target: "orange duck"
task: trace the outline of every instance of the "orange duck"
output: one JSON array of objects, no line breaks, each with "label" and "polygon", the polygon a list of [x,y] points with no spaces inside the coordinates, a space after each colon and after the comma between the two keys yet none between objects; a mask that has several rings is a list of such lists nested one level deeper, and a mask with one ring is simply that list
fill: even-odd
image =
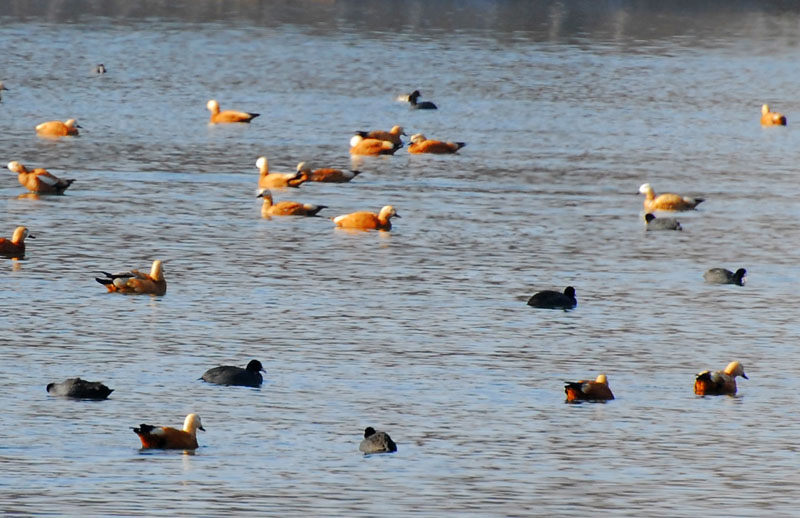
[{"label": "orange duck", "polygon": [[306,162],[300,162],[297,166],[297,171],[306,174],[309,180],[307,181],[333,183],[347,183],[361,173],[361,171],[355,170],[350,170],[346,171],[333,168],[322,168],[313,170]]},{"label": "orange duck", "polygon": [[11,238],[12,239],[0,238],[0,255],[12,258],[22,258],[25,254],[25,238],[29,238],[34,239],[35,237],[29,234],[28,228],[19,225],[15,230]]},{"label": "orange duck", "polygon": [[368,132],[362,131],[357,131],[356,134],[366,139],[376,139],[390,142],[395,145],[400,146],[403,144],[401,136],[407,135],[406,134],[402,126],[394,125],[389,132],[386,131],[376,130]]},{"label": "orange duck", "polygon": [[445,154],[453,154],[466,145],[464,142],[446,142],[435,140],[429,140],[422,134],[416,134],[411,137],[410,141],[411,143],[408,148],[409,153],[419,154],[422,153]]},{"label": "orange duck", "polygon": [[387,205],[382,208],[379,214],[371,212],[357,212],[343,215],[333,218],[334,223],[339,227],[351,229],[372,230],[380,230],[387,231],[392,229],[390,218],[395,217],[400,218],[393,206]]},{"label": "orange duck", "polygon": [[260,189],[281,188],[292,187],[297,188],[303,183],[308,180],[308,174],[302,171],[298,171],[294,173],[273,173],[269,171],[269,166],[268,159],[263,156],[257,159],[256,165],[259,170],[259,182],[258,184]]},{"label": "orange duck", "polygon": [[691,210],[704,201],[704,198],[693,198],[670,193],[663,194],[656,196],[654,190],[648,182],[640,186],[639,193],[645,194],[644,207],[645,212],[650,213],[656,211],[680,211]]},{"label": "orange duck", "polygon": [[18,174],[18,182],[32,192],[46,194],[62,194],[74,181],[74,179],[60,179],[42,168],[37,168],[29,171],[24,165],[17,161],[11,161],[7,166],[10,171]]},{"label": "orange duck", "polygon": [[264,199],[261,211],[262,217],[269,218],[272,216],[316,216],[318,212],[327,207],[322,205],[305,204],[293,201],[282,201],[277,203],[273,203],[273,199],[269,189],[262,189],[258,196]]},{"label": "orange duck", "polygon": [[765,126],[780,125],[784,126],[787,125],[787,121],[786,117],[782,114],[778,112],[772,112],[767,104],[762,105],[761,125]]},{"label": "orange duck", "polygon": [[210,121],[212,123],[248,123],[253,119],[261,115],[258,113],[253,113],[231,110],[220,111],[219,103],[215,100],[209,100],[207,103],[207,109],[211,112]]},{"label": "orange duck", "polygon": [[179,430],[171,427],[158,427],[146,424],[141,424],[138,428],[134,427],[133,430],[139,437],[142,443],[142,448],[171,449],[177,449],[192,450],[198,448],[196,433],[198,429],[204,431],[199,414],[192,413],[186,416],[184,423],[183,430]]},{"label": "orange duck", "polygon": [[373,138],[365,138],[360,135],[354,135],[350,141],[350,154],[355,155],[392,155],[403,145],[393,144],[392,142]]},{"label": "orange duck", "polygon": [[737,389],[735,378],[738,376],[748,379],[740,362],[734,361],[727,365],[723,371],[718,371],[712,372],[707,370],[697,374],[694,387],[695,394],[700,395],[736,395]]},{"label": "orange duck", "polygon": [[42,123],[35,127],[38,136],[56,138],[66,136],[76,136],[79,134],[78,129],[82,127],[77,124],[76,119],[69,119],[64,122],[58,121],[50,121]]},{"label": "orange duck", "polygon": [[103,278],[96,278],[96,281],[106,286],[109,292],[115,292],[127,294],[140,294],[163,295],[166,293],[167,287],[166,281],[163,275],[163,269],[161,260],[155,260],[152,264],[150,273],[148,274],[137,270],[133,270],[126,272],[113,274],[105,272],[101,272],[107,277]]},{"label": "orange duck", "polygon": [[567,382],[565,386],[565,391],[568,402],[583,401],[598,401],[613,400],[614,396],[608,385],[606,374],[599,374],[595,381],[587,380],[583,380],[575,382]]}]

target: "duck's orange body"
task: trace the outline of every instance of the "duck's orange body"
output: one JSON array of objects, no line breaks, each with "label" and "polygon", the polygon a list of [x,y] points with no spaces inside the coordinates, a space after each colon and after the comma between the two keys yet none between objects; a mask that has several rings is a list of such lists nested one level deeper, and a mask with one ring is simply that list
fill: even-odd
[{"label": "duck's orange body", "polygon": [[321,205],[305,204],[293,201],[282,201],[274,204],[271,192],[267,189],[262,189],[258,196],[264,199],[261,211],[262,217],[267,218],[274,216],[314,216],[327,206]]},{"label": "duck's orange body", "polygon": [[12,239],[0,238],[0,255],[13,258],[22,258],[25,254],[25,243],[24,241],[26,237],[35,238],[31,234],[30,236],[27,227],[21,226],[16,228],[11,238]]},{"label": "duck's orange body", "polygon": [[207,104],[207,109],[211,112],[210,121],[212,123],[248,123],[253,119],[261,115],[258,113],[253,113],[231,110],[220,111],[220,106],[216,100],[209,100]]},{"label": "duck's orange body", "polygon": [[365,138],[360,135],[352,136],[350,143],[350,154],[355,155],[390,155],[395,153],[401,146],[388,141],[371,138]]},{"label": "duck's orange body", "polygon": [[598,401],[613,400],[614,396],[608,385],[607,377],[603,374],[599,374],[596,380],[582,380],[575,382],[567,382],[565,386],[565,392],[568,402],[583,401]]},{"label": "duck's orange body", "polygon": [[61,179],[53,175],[46,170],[41,168],[37,168],[29,171],[24,165],[17,161],[11,161],[7,166],[9,170],[18,174],[18,182],[32,192],[46,194],[62,194],[74,181],[74,179]]},{"label": "duck's orange body", "polygon": [[712,372],[707,370],[697,374],[694,386],[694,392],[698,395],[735,395],[737,391],[737,387],[735,379],[738,375],[748,380],[742,366],[737,360],[728,364],[724,370]]},{"label": "duck's orange body", "polygon": [[423,153],[442,154],[453,154],[466,145],[464,142],[446,142],[435,140],[430,140],[421,134],[416,134],[411,137],[411,143],[408,148],[409,153],[419,154]]},{"label": "duck's orange body", "polygon": [[285,188],[290,187],[296,188],[308,180],[308,174],[301,171],[294,173],[270,173],[267,158],[262,156],[258,158],[256,165],[259,169],[259,189]]},{"label": "duck's orange body", "polygon": [[171,427],[160,427],[144,424],[132,429],[139,437],[142,444],[142,448],[173,449],[181,449],[192,450],[198,448],[196,433],[197,429],[205,431],[202,425],[200,418],[197,414],[188,414],[185,420],[183,430],[179,430]]},{"label": "duck's orange body", "polygon": [[406,135],[404,129],[400,126],[393,126],[390,131],[375,130],[368,132],[360,131],[356,134],[366,139],[374,139],[391,142],[393,145],[399,146],[403,144],[401,136]]},{"label": "duck's orange body", "polygon": [[772,112],[767,104],[762,105],[761,125],[768,126],[779,125],[784,126],[787,124],[787,120],[785,116],[778,112]]},{"label": "duck's orange body", "polygon": [[42,123],[36,126],[37,135],[44,137],[50,137],[55,138],[67,136],[76,136],[79,134],[78,129],[80,127],[74,119],[70,119],[64,122],[60,121],[50,121]]},{"label": "duck's orange body", "polygon": [[359,170],[352,170],[346,171],[333,168],[327,168],[313,169],[304,162],[300,162],[297,167],[297,171],[307,175],[308,181],[332,183],[347,183],[361,173]]},{"label": "duck's orange body", "polygon": [[392,229],[390,218],[395,217],[400,217],[391,205],[387,205],[382,208],[379,214],[371,212],[357,212],[333,218],[334,223],[339,227],[351,229],[370,230],[382,230],[387,231]]},{"label": "duck's orange body", "polygon": [[640,186],[639,192],[646,195],[643,205],[646,213],[650,213],[656,211],[679,211],[692,210],[699,204],[704,201],[704,198],[693,198],[670,193],[663,194],[656,196],[652,187],[647,183]]},{"label": "duck's orange body", "polygon": [[96,278],[97,282],[105,285],[109,292],[114,292],[126,294],[138,294],[163,295],[166,293],[167,287],[166,281],[163,275],[163,269],[161,260],[156,260],[153,263],[149,274],[136,270],[132,270],[128,272],[113,274],[102,272],[106,277],[104,278]]}]

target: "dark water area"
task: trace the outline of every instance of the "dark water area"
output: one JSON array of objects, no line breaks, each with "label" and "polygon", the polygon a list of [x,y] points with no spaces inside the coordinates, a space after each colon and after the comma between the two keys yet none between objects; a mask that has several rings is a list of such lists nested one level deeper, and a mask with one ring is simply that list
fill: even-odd
[{"label": "dark water area", "polygon": [[[12,173],[0,174],[0,237],[25,224],[32,233],[24,260],[0,260],[0,392],[0,508],[7,516],[151,516],[165,513],[206,516],[568,516],[600,512],[613,516],[679,516],[709,513],[731,516],[793,516],[800,493],[795,486],[798,382],[798,205],[797,60],[800,8],[792,2],[302,2],[49,1],[0,2],[0,94],[0,164],[15,160],[76,181],[64,196],[27,196]],[[299,161],[363,171],[349,184],[311,184],[272,193],[276,199],[328,205],[317,218],[261,218],[255,161],[267,155],[272,171],[291,172]],[[412,155],[403,147],[394,156],[351,158],[347,143],[355,130],[388,129],[397,124],[427,137],[468,143],[457,155]],[[647,181],[657,190],[706,198],[696,211],[675,213],[683,232],[645,232],[639,186]],[[205,429],[195,453],[143,450],[130,428],[145,423],[178,427],[189,412],[201,414]],[[100,270],[148,269],[154,258],[163,260],[169,291],[162,297],[109,295],[94,279]],[[697,371],[722,369],[731,360],[741,360],[748,375],[736,397],[696,397],[691,390]],[[258,358],[268,371],[261,389],[218,387],[197,380],[208,367],[245,363]],[[388,204],[401,215],[390,233],[336,230],[329,217]],[[76,376],[104,382],[115,390],[107,401],[69,401],[47,395],[45,385]],[[604,404],[564,404],[563,382],[593,377],[605,372],[617,399]],[[524,304],[533,292],[575,286],[579,306],[570,312],[538,310]],[[357,449],[366,425],[390,432],[398,453],[364,457]],[[225,108],[262,113],[250,125],[209,125],[206,102],[213,97]],[[83,128],[79,137],[43,141],[33,131],[40,121],[75,118]],[[710,267],[747,268],[746,286],[705,284],[701,274]],[[440,109],[413,111],[396,97],[417,88]],[[789,126],[765,128],[758,123],[764,102],[787,115]],[[107,74],[91,73],[102,62]]]}]

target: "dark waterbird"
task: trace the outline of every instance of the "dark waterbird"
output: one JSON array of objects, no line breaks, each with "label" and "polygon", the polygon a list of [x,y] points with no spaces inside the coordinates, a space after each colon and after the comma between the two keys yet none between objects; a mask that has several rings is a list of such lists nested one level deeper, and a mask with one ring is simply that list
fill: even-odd
[{"label": "dark waterbird", "polygon": [[716,284],[733,284],[743,286],[746,278],[746,269],[740,268],[735,272],[722,268],[711,268],[704,273],[703,277],[706,282]]},{"label": "dark waterbird", "polygon": [[422,95],[417,89],[408,96],[408,100],[411,109],[421,109],[436,110],[437,106],[432,102],[428,101],[424,101],[418,102],[418,98]]},{"label": "dark waterbird", "polygon": [[80,378],[70,378],[61,383],[49,383],[46,387],[47,392],[52,395],[74,398],[93,399],[106,399],[113,390],[109,388],[101,382],[92,382],[84,380]]},{"label": "dark waterbird", "polygon": [[397,446],[388,434],[382,431],[377,431],[371,427],[367,427],[364,432],[364,437],[359,446],[359,450],[365,454],[384,453],[393,452],[397,451]]},{"label": "dark waterbird", "polygon": [[202,375],[201,379],[207,382],[221,385],[234,386],[259,387],[263,381],[262,372],[266,373],[260,361],[256,360],[251,360],[245,368],[230,366],[222,366],[213,368],[208,370]]},{"label": "dark waterbird", "polygon": [[538,308],[569,310],[576,307],[577,303],[575,294],[575,290],[572,286],[568,286],[563,293],[551,290],[546,290],[536,293],[528,300],[527,305]]}]

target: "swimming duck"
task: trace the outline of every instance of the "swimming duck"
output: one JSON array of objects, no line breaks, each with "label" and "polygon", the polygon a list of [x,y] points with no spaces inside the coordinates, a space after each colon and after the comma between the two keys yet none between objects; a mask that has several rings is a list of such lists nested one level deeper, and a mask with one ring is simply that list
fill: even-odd
[{"label": "swimming duck", "polygon": [[411,137],[410,141],[411,143],[408,148],[409,153],[419,154],[420,153],[447,154],[453,154],[466,145],[464,142],[446,142],[435,140],[429,140],[422,134],[416,134]]},{"label": "swimming duck", "polygon": [[256,165],[259,170],[259,189],[266,189],[275,188],[298,187],[303,183],[308,180],[308,175],[304,172],[299,170],[294,173],[273,173],[269,171],[269,165],[266,157],[262,156],[257,159]]},{"label": "swimming duck", "polygon": [[7,166],[10,171],[18,174],[18,182],[32,192],[39,193],[61,194],[76,180],[72,179],[60,179],[42,168],[37,168],[29,171],[24,165],[17,161],[11,161]]},{"label": "swimming duck", "polygon": [[263,383],[263,378],[260,372],[266,372],[261,363],[257,360],[251,360],[245,368],[230,366],[222,366],[213,368],[208,370],[202,375],[201,379],[207,382],[221,385],[232,386],[258,387]]},{"label": "swimming duck", "polygon": [[549,290],[540,291],[535,294],[528,300],[527,305],[538,308],[569,310],[576,307],[577,303],[575,290],[572,286],[568,286],[563,293],[557,291]]},{"label": "swimming duck", "polygon": [[429,101],[418,102],[418,98],[422,95],[417,89],[408,96],[408,100],[411,109],[429,109],[436,110],[437,106],[433,103]]},{"label": "swimming duck", "polygon": [[656,230],[673,230],[682,231],[682,226],[675,218],[657,218],[651,213],[645,214],[646,228],[647,231]]},{"label": "swimming duck", "polygon": [[393,206],[389,205],[382,207],[379,214],[371,212],[357,212],[343,215],[333,218],[334,223],[338,226],[343,228],[367,230],[372,229],[386,231],[391,230],[392,226],[390,219],[394,217],[400,218]]},{"label": "swimming duck", "polygon": [[401,145],[403,144],[401,136],[407,135],[406,134],[402,126],[394,125],[389,132],[385,131],[377,130],[367,132],[365,131],[357,131],[356,134],[366,139],[376,139],[391,142],[396,145]]},{"label": "swimming duck", "polygon": [[613,400],[614,396],[608,385],[608,381],[605,374],[599,374],[595,380],[582,380],[575,382],[566,382],[565,387],[565,392],[568,402],[583,401],[598,401]]},{"label": "swimming duck", "polygon": [[371,427],[367,427],[364,432],[364,437],[359,446],[359,450],[366,454],[397,452],[397,446],[388,434],[382,431],[377,431]]},{"label": "swimming duck", "polygon": [[198,448],[198,444],[196,438],[196,431],[199,430],[205,431],[199,415],[192,413],[185,417],[183,429],[179,430],[171,427],[158,427],[146,424],[141,424],[138,428],[134,427],[133,430],[139,437],[142,443],[142,448],[171,449],[184,449],[188,450]]},{"label": "swimming duck", "polygon": [[704,273],[703,277],[706,282],[716,284],[735,284],[741,286],[745,285],[746,275],[746,269],[740,268],[735,272],[722,268],[711,268]]},{"label": "swimming duck", "polygon": [[114,390],[99,382],[91,382],[83,380],[80,378],[70,378],[61,383],[49,383],[46,387],[47,392],[55,396],[86,399],[106,399]]},{"label": "swimming duck", "polygon": [[102,64],[98,64],[93,68],[94,73],[99,75],[101,74],[105,74],[106,72],[106,67]]},{"label": "swimming duck", "polygon": [[231,110],[220,111],[219,103],[215,100],[209,100],[207,103],[207,109],[211,112],[210,121],[212,123],[248,123],[253,119],[261,115],[258,113],[253,113]]},{"label": "swimming duck", "polygon": [[22,226],[17,227],[12,235],[11,239],[0,238],[0,255],[12,258],[22,258],[25,254],[25,238],[30,238],[34,240],[35,236],[29,234],[28,228]]},{"label": "swimming duck", "polygon": [[645,194],[644,209],[647,212],[664,211],[682,211],[694,209],[699,204],[704,201],[704,198],[692,198],[669,193],[663,194],[656,197],[654,190],[648,182],[640,186],[639,193]]},{"label": "swimming duck", "polygon": [[297,171],[306,174],[308,178],[308,181],[332,183],[347,183],[361,173],[361,171],[355,170],[350,170],[346,171],[332,168],[322,168],[312,170],[311,166],[304,162],[300,162],[297,166]]},{"label": "swimming duck", "polygon": [[388,141],[371,138],[365,138],[360,135],[354,135],[350,141],[350,154],[357,155],[393,155],[403,144],[398,145]]},{"label": "swimming duck", "polygon": [[107,277],[103,278],[95,278],[96,281],[106,286],[109,292],[115,292],[127,294],[140,294],[165,295],[167,288],[167,284],[163,274],[162,262],[156,259],[152,264],[150,273],[149,274],[136,270],[113,274],[106,272],[101,272]]},{"label": "swimming duck", "polygon": [[37,136],[55,138],[66,136],[75,136],[79,135],[78,128],[82,128],[75,119],[69,119],[63,122],[59,121],[52,121],[44,122],[36,126]]},{"label": "swimming duck", "polygon": [[304,204],[293,201],[283,201],[273,204],[273,199],[269,189],[262,189],[257,197],[263,197],[263,202],[261,211],[262,217],[267,218],[271,216],[316,216],[318,212],[327,207],[323,205]]},{"label": "swimming duck", "polygon": [[712,372],[707,370],[697,374],[694,389],[696,395],[736,395],[737,389],[735,378],[739,375],[745,379],[749,379],[745,373],[742,365],[737,361],[733,361],[727,365],[724,371],[718,371]]},{"label": "swimming duck", "polygon": [[778,112],[772,112],[767,104],[762,105],[761,125],[768,126],[776,125],[780,125],[784,126],[787,124],[787,120],[785,116]]}]

